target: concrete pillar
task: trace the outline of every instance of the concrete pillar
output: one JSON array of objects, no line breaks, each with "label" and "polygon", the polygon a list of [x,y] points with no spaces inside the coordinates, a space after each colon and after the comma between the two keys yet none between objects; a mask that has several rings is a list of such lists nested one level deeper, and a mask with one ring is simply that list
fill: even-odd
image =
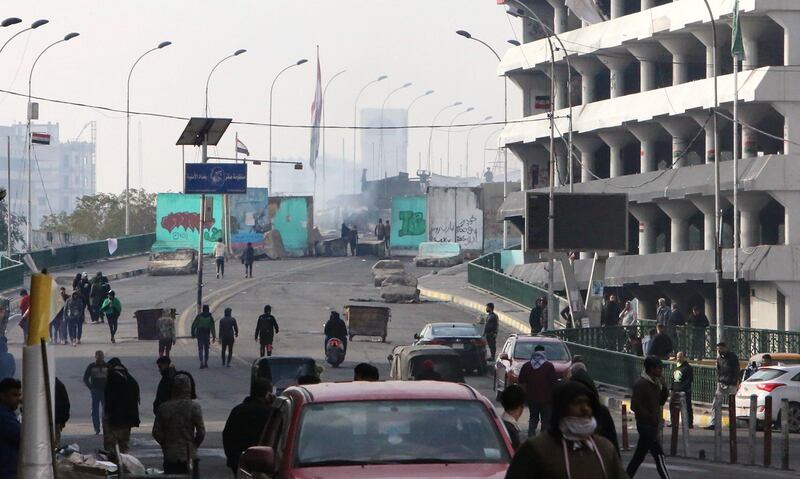
[{"label": "concrete pillar", "polygon": [[[786,319],[784,327],[786,331],[797,331],[800,327],[800,283],[793,281],[777,281],[775,284],[779,292],[785,296],[785,309],[782,316]],[[776,330],[778,325],[776,319]]]},{"label": "concrete pillar", "polygon": [[[762,120],[769,110],[768,104],[752,103],[740,103],[738,112],[739,116],[739,121],[744,124],[756,126],[756,123]],[[742,125],[741,130],[741,146],[740,150],[741,158],[746,158],[755,157],[758,149],[758,138],[759,134],[750,128]],[[732,115],[732,107],[730,110]]]},{"label": "concrete pillar", "polygon": [[[760,243],[760,229],[759,212],[766,206],[769,201],[769,197],[765,194],[753,193],[740,193],[738,196],[738,206],[740,213],[740,247],[745,248],[756,246]],[[732,202],[732,196],[728,196],[728,200]]]},{"label": "concrete pillar", "polygon": [[661,213],[658,207],[651,203],[629,203],[629,212],[639,221],[639,255],[652,254],[656,252],[656,223]]},{"label": "concrete pillar", "polygon": [[784,65],[796,65],[800,64],[800,12],[796,11],[780,11],[778,12],[769,12],[768,15],[784,29]]},{"label": "concrete pillar", "polygon": [[576,57],[570,59],[573,69],[577,71],[581,77],[581,90],[582,104],[587,104],[592,102],[596,99],[594,78],[604,66],[595,59],[587,56],[588,57]]},{"label": "concrete pillar", "polygon": [[657,83],[657,61],[663,52],[660,46],[656,43],[641,43],[627,46],[627,48],[640,64],[640,92],[656,89]]},{"label": "concrete pillar", "polygon": [[611,0],[610,9],[610,15],[612,20],[619,17],[624,16],[625,12],[624,11],[625,4],[625,0]]},{"label": "concrete pillar", "polygon": [[[692,34],[706,47],[706,78],[712,78],[714,75],[714,70],[713,66],[714,62],[713,35],[712,30],[710,25],[692,30]],[[717,73],[719,74],[721,70],[720,57],[720,53],[722,49],[718,48],[717,53]],[[720,33],[719,30],[717,35],[718,41],[724,37],[725,33]]]},{"label": "concrete pillar", "polygon": [[681,117],[669,117],[658,121],[667,131],[672,137],[672,168],[678,168],[688,165],[686,150],[689,142],[696,133],[696,127],[693,122],[689,118]]},{"label": "concrete pillar", "polygon": [[672,54],[673,64],[673,85],[685,83],[689,81],[689,71],[690,55],[692,51],[696,46],[695,40],[688,36],[676,36],[660,40],[661,44]]},{"label": "concrete pillar", "polygon": [[758,38],[771,27],[774,28],[773,24],[763,17],[758,17],[740,16],[740,22],[742,33],[742,39],[745,52],[745,57],[742,63],[742,70],[751,70],[758,67],[759,62]]},{"label": "concrete pillar", "polygon": [[597,149],[602,145],[602,141],[598,137],[587,135],[575,135],[573,138],[573,144],[580,153],[581,157],[581,182],[591,181],[596,179],[592,174],[595,170],[595,162],[594,160]]},{"label": "concrete pillar", "polygon": [[[569,180],[568,174],[567,151],[566,147],[563,142],[557,139],[554,145],[555,152],[554,152],[553,156],[555,160],[555,176],[554,178],[556,187],[568,184]],[[549,154],[549,142],[545,142],[544,147]]]},{"label": "concrete pillar", "polygon": [[696,213],[697,210],[691,202],[687,200],[668,200],[657,204],[670,218],[670,229],[671,235],[670,252],[678,252],[688,250],[688,244],[689,218]]},{"label": "concrete pillar", "polygon": [[[800,103],[794,102],[774,102],[770,105],[784,116],[784,127],[783,138],[795,139],[800,138]],[[784,154],[800,154],[800,147],[797,143],[784,142]]]},{"label": "concrete pillar", "polygon": [[710,112],[702,111],[689,114],[697,123],[699,125],[704,127],[705,139],[705,148],[704,163],[711,163],[715,161],[714,136],[714,128],[713,117],[710,117]]},{"label": "concrete pillar", "polygon": [[771,196],[784,206],[784,245],[796,245],[800,243],[800,191],[770,191]]},{"label": "concrete pillar", "polygon": [[657,170],[656,145],[657,140],[666,136],[664,130],[658,125],[654,123],[645,123],[641,124],[628,126],[629,131],[640,141],[640,172],[644,173]]},{"label": "concrete pillar", "polygon": [[[690,200],[695,207],[704,215],[704,250],[714,250],[716,242],[715,233],[715,213],[714,196],[704,196],[702,197],[694,197]],[[728,205],[724,197],[720,197],[721,203],[720,207],[724,210]]]},{"label": "concrete pillar", "polygon": [[625,88],[624,81],[624,74],[625,68],[629,65],[633,58],[625,56],[620,57],[597,56],[600,60],[610,71],[610,98],[623,97]]},{"label": "concrete pillar", "polygon": [[568,94],[569,90],[567,81],[568,77],[566,65],[556,65],[554,69],[555,77],[553,80],[555,81],[555,110],[564,109],[568,107]]},{"label": "concrete pillar", "polygon": [[610,161],[609,176],[613,178],[624,175],[624,165],[622,153],[625,146],[631,141],[632,137],[626,130],[618,129],[601,131],[598,135],[609,147],[610,151]]},{"label": "concrete pillar", "polygon": [[548,2],[553,8],[553,30],[555,34],[560,34],[567,31],[568,12],[564,0],[548,0]]}]

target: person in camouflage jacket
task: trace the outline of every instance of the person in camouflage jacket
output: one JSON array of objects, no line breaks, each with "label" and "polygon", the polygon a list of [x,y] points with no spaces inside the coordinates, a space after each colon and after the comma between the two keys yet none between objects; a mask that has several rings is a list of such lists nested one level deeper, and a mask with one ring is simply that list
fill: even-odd
[{"label": "person in camouflage jacket", "polygon": [[152,432],[153,437],[161,446],[163,454],[163,465],[165,474],[184,474],[188,472],[188,459],[192,460],[194,477],[199,478],[197,453],[197,449],[205,438],[205,428],[200,405],[191,399],[192,388],[190,376],[185,372],[178,372],[173,379],[171,399],[158,406]]}]

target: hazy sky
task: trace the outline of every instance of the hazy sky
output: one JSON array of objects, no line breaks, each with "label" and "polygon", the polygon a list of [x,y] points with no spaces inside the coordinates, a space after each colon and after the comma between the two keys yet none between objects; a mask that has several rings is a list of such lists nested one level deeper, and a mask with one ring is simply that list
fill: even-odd
[{"label": "hazy sky", "polygon": [[[489,115],[502,120],[503,81],[496,76],[496,59],[484,46],[456,35],[454,30],[465,29],[495,47],[502,56],[520,25],[492,0],[311,0],[296,2],[274,0],[134,0],[4,0],[2,17],[19,16],[26,25],[38,18],[49,18],[50,24],[17,37],[0,55],[0,88],[25,93],[30,65],[41,49],[71,31],[79,32],[81,36],[51,49],[39,61],[33,80],[33,94],[124,109],[126,79],[131,65],[141,53],[167,39],[174,45],[146,56],[133,74],[131,110],[202,117],[206,76],[216,62],[240,47],[249,51],[220,65],[212,78],[209,97],[211,115],[230,117],[240,121],[267,122],[269,88],[275,73],[300,58],[309,58],[309,63],[287,71],[276,84],[273,123],[309,124],[316,69],[315,46],[319,44],[323,83],[342,68],[348,71],[331,83],[326,101],[326,120],[329,125],[352,125],[354,96],[365,83],[384,73],[390,78],[367,89],[358,105],[379,107],[388,92],[408,81],[415,85],[394,95],[386,106],[404,107],[418,94],[430,89],[436,93],[418,102],[410,113],[410,124],[429,124],[439,108],[459,100],[476,109],[458,122],[477,121]],[[76,136],[87,122],[97,120],[98,190],[119,192],[124,188],[125,114],[42,102],[39,121],[60,122],[62,141]],[[175,143],[186,122],[148,117],[133,117],[131,127],[131,187],[138,186],[138,122],[142,125],[144,187],[152,192],[181,189],[181,153]],[[232,125],[220,144],[218,154],[233,156],[234,132],[248,145],[252,156],[267,157],[268,135],[267,127]],[[273,128],[273,154],[277,156],[308,156],[309,130]],[[25,99],[0,93],[0,123],[25,122]],[[469,161],[475,166],[482,161],[484,140],[497,127],[489,126],[472,132]],[[427,152],[428,130],[410,132],[409,156],[415,172],[418,152]],[[343,137],[348,158],[352,155],[352,131],[328,131],[327,142],[339,156]],[[466,133],[452,133],[452,158],[464,158]],[[520,109],[518,90],[510,83],[510,118],[518,117]],[[266,185],[265,166],[250,169],[250,185]],[[433,158],[445,153],[445,133],[434,133]],[[0,30],[0,43],[23,26],[18,25]],[[193,148],[186,151],[187,161],[195,161],[199,153]],[[457,110],[442,115],[437,123],[448,123]]]}]

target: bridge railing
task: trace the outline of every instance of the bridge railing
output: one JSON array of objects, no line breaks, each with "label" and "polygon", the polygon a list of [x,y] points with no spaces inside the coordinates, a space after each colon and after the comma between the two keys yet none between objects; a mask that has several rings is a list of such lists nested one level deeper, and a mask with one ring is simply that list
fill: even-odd
[{"label": "bridge railing", "polygon": [[0,291],[3,291],[21,286],[24,281],[24,275],[26,271],[26,267],[20,262],[5,256],[1,256],[0,259]]}]

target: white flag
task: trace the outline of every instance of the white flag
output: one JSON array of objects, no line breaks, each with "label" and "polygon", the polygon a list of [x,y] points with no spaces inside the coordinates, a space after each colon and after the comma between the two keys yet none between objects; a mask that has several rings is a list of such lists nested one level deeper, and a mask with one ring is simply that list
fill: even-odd
[{"label": "white flag", "polygon": [[109,255],[113,255],[116,250],[117,250],[118,246],[118,240],[115,238],[108,238],[107,241],[107,245],[109,253]]},{"label": "white flag", "polygon": [[598,23],[608,20],[606,15],[598,4],[596,0],[566,0],[566,7],[582,20],[590,24]]}]

